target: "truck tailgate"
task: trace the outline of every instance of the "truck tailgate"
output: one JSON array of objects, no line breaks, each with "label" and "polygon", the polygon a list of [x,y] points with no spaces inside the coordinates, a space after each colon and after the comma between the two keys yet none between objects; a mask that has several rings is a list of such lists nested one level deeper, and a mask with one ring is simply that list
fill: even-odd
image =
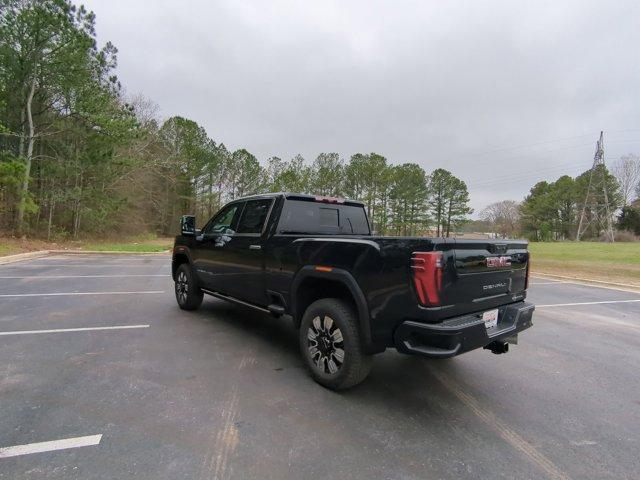
[{"label": "truck tailgate", "polygon": [[518,296],[523,294],[527,287],[527,278],[529,258],[526,241],[498,240],[468,240],[456,239],[455,243],[453,263],[455,272],[449,279],[449,284],[445,290],[445,299],[447,303],[455,303],[476,304],[478,309],[482,308],[483,303],[503,296],[505,303],[519,299]]}]

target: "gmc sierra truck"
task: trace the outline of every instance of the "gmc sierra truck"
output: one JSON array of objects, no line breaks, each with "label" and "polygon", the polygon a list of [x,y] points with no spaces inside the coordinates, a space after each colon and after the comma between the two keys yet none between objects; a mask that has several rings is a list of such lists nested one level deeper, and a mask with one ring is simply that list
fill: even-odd
[{"label": "gmc sierra truck", "polygon": [[172,271],[179,308],[193,311],[201,305],[204,293],[278,316],[289,315],[299,332],[300,352],[314,379],[325,387],[338,390],[356,385],[368,376],[372,355],[393,347],[402,353],[431,358],[447,358],[482,347],[496,353],[506,353],[510,343],[517,343],[517,334],[531,326],[534,305],[525,302],[529,269],[527,241],[373,236],[363,203],[337,198],[286,193],[242,197],[227,204],[200,230],[195,228],[195,216],[182,216],[181,235],[176,237],[172,259]]}]

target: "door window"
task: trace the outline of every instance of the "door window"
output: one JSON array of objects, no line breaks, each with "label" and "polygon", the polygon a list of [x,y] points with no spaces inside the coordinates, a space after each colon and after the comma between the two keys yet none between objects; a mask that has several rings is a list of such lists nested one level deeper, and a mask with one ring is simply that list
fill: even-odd
[{"label": "door window", "polygon": [[237,218],[240,214],[242,203],[236,203],[226,207],[213,218],[207,225],[204,230],[203,234],[220,234],[225,233],[228,229],[232,229],[237,222]]},{"label": "door window", "polygon": [[260,234],[267,216],[272,200],[270,199],[264,199],[260,200],[252,200],[247,202],[238,225],[237,233],[243,233]]}]

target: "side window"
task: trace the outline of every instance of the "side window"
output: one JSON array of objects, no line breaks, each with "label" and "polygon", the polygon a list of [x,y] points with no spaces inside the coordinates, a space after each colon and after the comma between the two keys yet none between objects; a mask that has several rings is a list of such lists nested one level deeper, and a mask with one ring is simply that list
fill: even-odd
[{"label": "side window", "polygon": [[234,225],[234,219],[236,219],[240,213],[242,205],[242,203],[236,203],[225,208],[220,212],[208,223],[203,232],[205,234],[218,234],[223,233]]},{"label": "side window", "polygon": [[252,200],[247,202],[238,225],[237,233],[248,233],[257,234],[261,233],[268,212],[272,202],[271,198],[261,200]]}]

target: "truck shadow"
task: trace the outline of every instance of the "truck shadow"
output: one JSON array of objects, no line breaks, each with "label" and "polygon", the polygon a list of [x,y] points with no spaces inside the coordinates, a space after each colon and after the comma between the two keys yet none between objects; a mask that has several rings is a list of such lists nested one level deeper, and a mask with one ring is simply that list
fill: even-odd
[{"label": "truck shadow", "polygon": [[[216,300],[209,300],[200,308],[205,322],[224,326],[229,333],[239,336],[237,341],[254,345],[269,356],[276,355],[284,361],[283,367],[305,367],[300,357],[298,343],[298,332],[293,326],[289,317],[276,318],[268,314],[238,305]],[[465,372],[457,366],[455,358],[441,360],[427,359],[400,354],[391,348],[385,352],[375,356],[371,374],[363,384],[344,392],[333,392],[318,385],[314,385],[331,395],[369,398],[373,391],[383,395],[387,392],[392,395],[401,394],[405,398],[413,393],[423,398],[426,386],[428,392],[446,391],[446,389],[433,374],[433,368],[453,377],[464,376]]]},{"label": "truck shadow", "polygon": [[269,314],[246,307],[215,299],[207,299],[199,311],[203,319],[208,323],[222,324],[232,332],[240,335],[239,341],[247,342],[247,337],[251,343],[257,343],[267,347],[272,346],[274,350],[298,356],[298,339],[297,332],[288,318],[276,318]]},{"label": "truck shadow", "polygon": [[[297,332],[286,318],[277,319],[251,309],[208,299],[195,317],[227,336],[226,341],[251,349],[256,361],[251,370],[241,370],[238,374],[246,379],[238,383],[241,393],[240,409],[248,419],[260,412],[269,412],[270,418],[266,424],[272,429],[285,428],[295,445],[281,439],[282,446],[269,446],[295,462],[306,462],[309,454],[314,458],[319,444],[343,461],[348,461],[341,456],[346,452],[362,461],[370,462],[367,451],[353,450],[353,445],[367,445],[376,451],[380,461],[396,465],[399,472],[412,473],[406,478],[419,478],[424,473],[416,459],[428,458],[431,469],[442,472],[440,478],[496,478],[495,472],[510,472],[510,478],[539,478],[537,467],[517,454],[518,448],[500,439],[492,399],[476,389],[478,370],[474,365],[482,352],[470,352],[463,358],[435,360],[402,355],[392,349],[375,356],[371,373],[363,383],[347,391],[335,392],[316,384],[306,372],[299,354]],[[511,418],[525,418],[528,406],[511,403]],[[497,422],[503,437],[519,439],[508,426],[506,420]],[[465,459],[465,463],[452,463],[452,457]],[[312,446],[307,445],[307,439],[313,439]],[[508,401],[502,396],[500,402]]]}]

